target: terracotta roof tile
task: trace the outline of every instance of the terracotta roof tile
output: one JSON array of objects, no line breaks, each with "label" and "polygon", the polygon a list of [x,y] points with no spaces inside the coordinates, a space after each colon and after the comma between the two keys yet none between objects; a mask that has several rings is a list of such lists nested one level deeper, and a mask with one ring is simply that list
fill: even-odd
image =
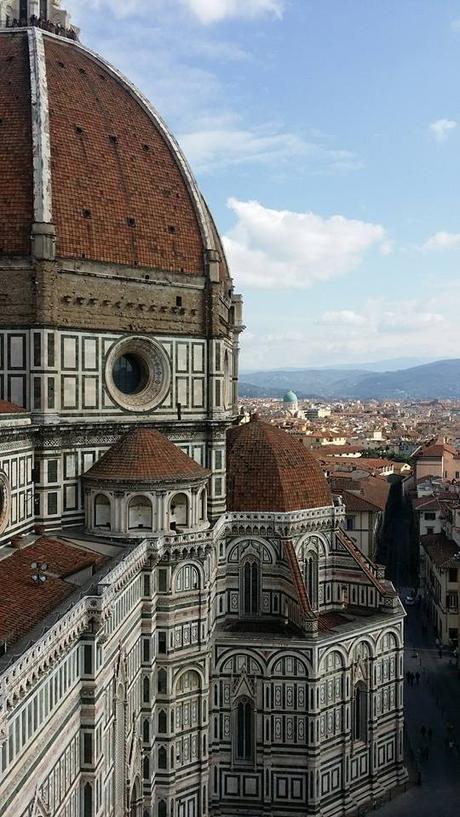
[{"label": "terracotta roof tile", "polygon": [[[66,581],[65,578],[91,566],[100,567],[107,558],[88,551],[84,551],[65,542],[43,537],[34,543],[13,553],[0,562],[0,639],[12,643],[30,631],[38,623],[63,602],[65,598],[75,592],[76,586]],[[31,562],[40,562],[47,563],[46,582],[38,587],[32,580]]]},{"label": "terracotta roof tile", "polygon": [[159,481],[195,479],[199,478],[204,479],[209,475],[209,471],[205,469],[192,459],[166,437],[154,429],[140,428],[131,430],[115,443],[84,476],[96,480],[131,481]]},{"label": "terracotta roof tile", "polygon": [[333,501],[328,484],[318,463],[298,439],[267,423],[257,419],[230,430],[227,443],[227,506],[230,511],[255,512],[260,511],[273,512],[287,512],[311,508],[331,506]]},{"label": "terracotta roof tile", "polygon": [[431,559],[438,567],[445,568],[451,566],[460,567],[460,559],[455,558],[456,554],[460,553],[460,546],[446,536],[444,532],[437,534],[428,534],[420,536],[420,541],[423,547]]},{"label": "terracotta roof tile", "polygon": [[6,400],[0,400],[0,414],[5,414],[28,413],[26,409],[14,403],[10,402]]},{"label": "terracotta roof tile", "polygon": [[362,495],[361,493],[353,493],[355,492],[344,490],[341,495],[346,508],[347,512],[378,512],[380,508]]},{"label": "terracotta roof tile", "polygon": [[427,447],[423,449],[415,455],[415,459],[432,458],[438,458],[444,456],[447,452],[447,454],[458,455],[458,451],[452,446],[448,444],[435,444]]},{"label": "terracotta roof tile", "polygon": [[[57,232],[57,251],[60,256],[82,258],[128,265],[137,265],[198,275],[204,275],[204,248],[195,208],[177,160],[162,134],[123,83],[72,43],[46,37],[45,44],[50,112],[50,129],[53,181],[53,209]],[[89,218],[83,215],[85,209],[91,213]]]},{"label": "terracotta roof tile", "polygon": [[33,194],[32,149],[30,96],[30,79],[27,32],[14,34],[4,34],[0,36],[0,110],[1,114],[0,137],[0,177],[1,183],[0,206],[0,254],[19,255],[29,255],[31,227],[33,220]]}]

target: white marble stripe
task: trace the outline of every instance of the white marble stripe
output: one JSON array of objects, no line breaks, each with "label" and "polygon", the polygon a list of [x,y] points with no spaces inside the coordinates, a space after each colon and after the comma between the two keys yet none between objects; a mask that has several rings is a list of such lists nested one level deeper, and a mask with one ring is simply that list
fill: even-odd
[{"label": "white marble stripe", "polygon": [[29,53],[30,63],[32,131],[33,147],[34,205],[34,223],[52,223],[52,199],[51,158],[48,93],[44,40],[41,30],[36,27],[29,27],[28,32]]},{"label": "white marble stripe", "polygon": [[135,85],[129,80],[116,68],[97,53],[89,49],[76,41],[60,37],[50,32],[43,32],[42,36],[58,40],[65,47],[75,48],[79,50],[114,77],[138,103],[163,136],[174,154],[196,209],[203,239],[206,249],[218,249],[215,245],[209,217],[200,191],[192,170],[177,140],[157,110]]}]

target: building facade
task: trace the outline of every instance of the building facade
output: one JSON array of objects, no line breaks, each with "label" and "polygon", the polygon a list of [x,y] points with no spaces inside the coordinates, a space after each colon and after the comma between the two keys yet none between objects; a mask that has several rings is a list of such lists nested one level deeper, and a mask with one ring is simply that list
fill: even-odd
[{"label": "building facade", "polygon": [[156,110],[116,69],[83,46],[60,2],[0,1],[0,101],[6,138],[0,141],[0,176],[5,193],[0,199],[0,390],[0,579],[7,590],[0,604],[0,817],[159,817],[352,815],[406,779],[403,755],[403,611],[392,585],[346,534],[344,504],[332,497],[320,467],[298,440],[256,419],[237,426],[238,340],[242,327],[241,298],[235,293],[219,235],[183,154]]}]

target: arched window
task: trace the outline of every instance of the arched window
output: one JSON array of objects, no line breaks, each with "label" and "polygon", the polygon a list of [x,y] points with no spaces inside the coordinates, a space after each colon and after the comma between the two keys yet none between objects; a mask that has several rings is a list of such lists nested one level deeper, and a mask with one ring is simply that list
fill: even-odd
[{"label": "arched window", "polygon": [[254,714],[252,702],[247,698],[243,698],[238,701],[237,707],[236,730],[236,760],[249,761],[253,759],[254,749]]},{"label": "arched window", "polygon": [[166,801],[162,800],[158,803],[158,817],[167,817],[167,806]]},{"label": "arched window", "polygon": [[305,565],[305,579],[307,592],[312,608],[317,610],[318,604],[318,558],[316,553],[307,553]]},{"label": "arched window", "polygon": [[226,349],[224,357],[224,368],[223,391],[223,399],[224,409],[228,410],[230,408],[232,395],[231,383],[230,372],[229,355]]},{"label": "arched window", "polygon": [[203,489],[200,494],[199,499],[199,512],[201,521],[205,521],[207,517],[207,494],[206,489]]},{"label": "arched window", "polygon": [[353,727],[352,734],[353,740],[367,741],[368,735],[368,698],[366,686],[363,682],[358,682],[354,688],[353,705]]},{"label": "arched window", "polygon": [[95,496],[94,505],[94,523],[95,527],[103,527],[109,529],[111,528],[111,504],[109,498],[101,493]]},{"label": "arched window", "polygon": [[176,574],[175,583],[175,592],[184,592],[194,590],[200,588],[200,575],[198,569],[191,563],[180,568]]},{"label": "arched window", "polygon": [[246,615],[255,615],[259,614],[260,608],[260,567],[259,562],[255,559],[249,559],[242,564],[242,605],[241,603],[242,612]]},{"label": "arched window", "polygon": [[143,722],[143,741],[147,743],[150,741],[150,725],[149,720],[145,719]]},{"label": "arched window", "polygon": [[178,682],[176,690],[178,695],[191,692],[200,689],[200,677],[196,671],[192,670],[188,670],[181,675]]},{"label": "arched window", "polygon": [[176,530],[189,527],[189,499],[185,494],[181,493],[176,495],[171,499],[170,506],[170,527],[172,530]]},{"label": "arched window", "polygon": [[136,496],[129,501],[128,510],[128,530],[152,530],[153,526],[152,502],[146,497],[142,496]]},{"label": "arched window", "polygon": [[143,701],[149,703],[150,701],[150,682],[148,677],[143,678]]},{"label": "arched window", "polygon": [[83,813],[84,817],[92,817],[93,799],[93,794],[92,787],[90,783],[86,783],[84,786],[83,795]]},{"label": "arched window", "polygon": [[165,747],[161,746],[160,746],[158,750],[158,768],[163,770],[167,768],[167,755]]},{"label": "arched window", "polygon": [[167,690],[167,674],[165,669],[161,669],[158,671],[157,682],[157,687],[158,693],[162,694],[166,694]]},{"label": "arched window", "polygon": [[144,780],[149,780],[150,778],[150,763],[149,759],[146,755],[143,760],[143,776]]},{"label": "arched window", "polygon": [[159,714],[158,715],[158,729],[159,733],[164,734],[167,732],[167,715],[165,711],[166,710],[160,710]]}]

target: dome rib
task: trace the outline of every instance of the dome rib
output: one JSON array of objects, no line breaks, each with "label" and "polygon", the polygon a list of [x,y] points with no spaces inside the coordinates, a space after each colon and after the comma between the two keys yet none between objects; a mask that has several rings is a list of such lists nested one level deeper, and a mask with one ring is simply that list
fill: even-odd
[{"label": "dome rib", "polygon": [[227,454],[227,510],[238,512],[289,512],[306,509],[332,506],[333,502],[329,487],[320,466],[299,440],[283,431],[260,420],[255,420],[230,430],[228,437]]},{"label": "dome rib", "polygon": [[122,437],[86,472],[85,477],[94,480],[121,482],[162,482],[174,480],[205,480],[210,472],[198,464],[167,438],[156,430],[145,428],[138,428],[129,431]]}]

